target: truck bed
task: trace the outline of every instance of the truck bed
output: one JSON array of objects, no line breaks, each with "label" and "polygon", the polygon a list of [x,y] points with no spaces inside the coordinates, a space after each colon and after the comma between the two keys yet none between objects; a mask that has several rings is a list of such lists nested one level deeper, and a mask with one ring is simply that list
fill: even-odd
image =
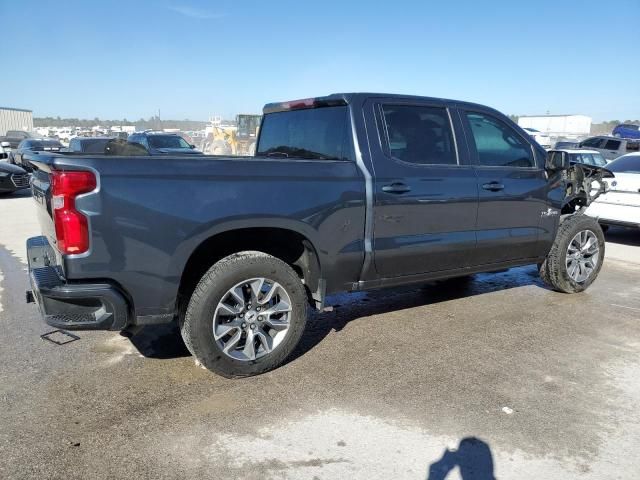
[{"label": "truck bed", "polygon": [[341,289],[358,277],[363,261],[363,240],[365,209],[365,183],[355,163],[346,161],[321,161],[246,157],[192,156],[141,156],[123,157],[92,155],[40,154],[30,160],[34,167],[33,192],[39,207],[39,219],[43,233],[53,247],[56,241],[51,209],[50,170],[91,170],[97,175],[97,189],[76,199],[76,207],[88,217],[91,234],[90,250],[85,254],[62,256],[56,251],[55,261],[66,280],[72,282],[76,279],[108,281],[120,286],[135,299],[134,316],[139,317],[173,315],[181,274],[190,256],[200,244],[217,233],[256,226],[256,220],[273,235],[279,228],[292,230],[309,239],[317,248],[318,257],[329,265],[339,260],[341,270],[326,281],[328,289]]}]

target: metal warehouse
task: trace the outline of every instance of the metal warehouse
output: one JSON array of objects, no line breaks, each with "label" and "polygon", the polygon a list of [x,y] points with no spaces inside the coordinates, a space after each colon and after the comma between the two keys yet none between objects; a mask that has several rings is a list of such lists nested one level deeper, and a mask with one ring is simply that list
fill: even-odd
[{"label": "metal warehouse", "polygon": [[5,135],[8,130],[12,130],[33,131],[33,115],[31,110],[4,107],[0,107],[0,136]]}]

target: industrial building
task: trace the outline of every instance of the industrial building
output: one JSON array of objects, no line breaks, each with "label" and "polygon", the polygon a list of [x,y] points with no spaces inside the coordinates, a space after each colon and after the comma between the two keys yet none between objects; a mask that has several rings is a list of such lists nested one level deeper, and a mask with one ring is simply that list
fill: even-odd
[{"label": "industrial building", "polygon": [[518,118],[518,125],[524,128],[532,128],[544,133],[551,137],[576,138],[589,135],[591,130],[592,118],[585,115],[541,115],[539,116],[522,116]]},{"label": "industrial building", "polygon": [[31,110],[4,107],[0,107],[0,136],[4,136],[8,130],[33,131],[33,115]]}]

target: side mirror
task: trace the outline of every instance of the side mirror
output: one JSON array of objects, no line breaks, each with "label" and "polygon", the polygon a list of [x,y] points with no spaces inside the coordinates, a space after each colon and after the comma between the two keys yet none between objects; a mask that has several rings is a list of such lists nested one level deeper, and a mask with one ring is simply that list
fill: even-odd
[{"label": "side mirror", "polygon": [[197,147],[193,144],[191,144],[189,145],[191,149],[195,149]]},{"label": "side mirror", "polygon": [[10,142],[6,141],[4,141],[0,143],[0,147],[5,148],[9,148],[11,147]]},{"label": "side mirror", "polygon": [[545,163],[545,169],[548,171],[554,172],[568,169],[570,167],[570,163],[569,156],[567,152],[559,151],[554,151],[552,150],[548,152]]}]

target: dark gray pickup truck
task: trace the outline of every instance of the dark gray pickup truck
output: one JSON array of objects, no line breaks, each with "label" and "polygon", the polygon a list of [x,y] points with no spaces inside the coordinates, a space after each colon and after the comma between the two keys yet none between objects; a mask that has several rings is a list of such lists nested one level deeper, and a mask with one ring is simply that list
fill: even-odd
[{"label": "dark gray pickup truck", "polygon": [[186,346],[206,368],[229,377],[259,374],[284,363],[304,333],[308,305],[323,310],[327,294],[392,286],[498,270],[526,264],[538,264],[543,280],[562,292],[581,292],[596,279],[605,255],[602,229],[581,211],[604,187],[607,170],[570,164],[565,152],[548,153],[503,114],[481,105],[441,99],[380,94],[337,94],[325,97],[266,105],[255,157],[177,156],[115,156],[40,153],[29,160],[34,167],[32,187],[44,235],[27,240],[31,290],[27,296],[36,300],[47,323],[58,328],[126,330],[139,326],[178,321]]}]

